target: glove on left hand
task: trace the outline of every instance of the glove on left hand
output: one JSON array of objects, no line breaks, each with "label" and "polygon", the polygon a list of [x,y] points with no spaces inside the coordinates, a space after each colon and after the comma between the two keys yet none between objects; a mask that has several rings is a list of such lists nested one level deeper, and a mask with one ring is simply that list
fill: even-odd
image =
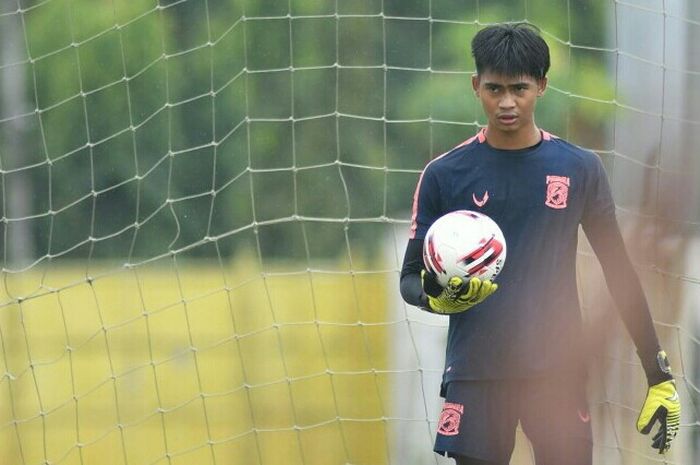
[{"label": "glove on left hand", "polygon": [[681,408],[674,380],[669,380],[649,387],[646,399],[643,405],[637,421],[637,428],[640,433],[647,434],[651,431],[654,425],[657,421],[661,424],[658,433],[653,437],[652,447],[658,449],[660,453],[665,453],[670,447],[672,441],[678,432],[680,421],[680,410]]}]

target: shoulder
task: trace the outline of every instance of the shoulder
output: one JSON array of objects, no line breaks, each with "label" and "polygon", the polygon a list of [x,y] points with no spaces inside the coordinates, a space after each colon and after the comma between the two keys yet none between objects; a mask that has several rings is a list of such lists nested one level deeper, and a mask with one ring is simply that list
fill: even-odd
[{"label": "shoulder", "polygon": [[482,130],[472,137],[457,145],[448,151],[441,154],[429,161],[425,168],[426,172],[430,171],[433,172],[448,171],[453,170],[456,164],[460,164],[465,156],[467,156],[483,143],[485,140],[484,131]]},{"label": "shoulder", "polygon": [[557,155],[561,156],[573,163],[580,164],[587,169],[592,169],[596,170],[597,166],[601,164],[601,160],[598,154],[588,149],[583,148],[566,140],[551,134],[544,132],[545,140],[553,150],[557,151]]}]

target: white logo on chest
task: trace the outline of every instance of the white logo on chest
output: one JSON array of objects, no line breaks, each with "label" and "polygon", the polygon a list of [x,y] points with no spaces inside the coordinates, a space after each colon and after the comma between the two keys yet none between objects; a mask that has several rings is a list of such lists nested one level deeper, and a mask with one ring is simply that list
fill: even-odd
[{"label": "white logo on chest", "polygon": [[475,205],[479,207],[483,207],[487,202],[489,200],[489,196],[488,191],[485,191],[481,199],[477,199],[476,195],[473,193],[472,195],[472,199]]}]

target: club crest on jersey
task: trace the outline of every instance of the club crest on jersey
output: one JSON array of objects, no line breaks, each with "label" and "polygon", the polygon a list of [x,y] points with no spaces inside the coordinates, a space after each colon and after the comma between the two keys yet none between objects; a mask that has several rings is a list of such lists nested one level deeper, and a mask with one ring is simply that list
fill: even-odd
[{"label": "club crest on jersey", "polygon": [[461,404],[445,402],[443,408],[438,424],[438,434],[446,436],[453,436],[459,434],[459,427],[464,410],[464,406]]},{"label": "club crest on jersey", "polygon": [[570,177],[549,175],[545,177],[547,186],[545,205],[554,209],[563,209],[567,207],[568,194],[570,183]]}]

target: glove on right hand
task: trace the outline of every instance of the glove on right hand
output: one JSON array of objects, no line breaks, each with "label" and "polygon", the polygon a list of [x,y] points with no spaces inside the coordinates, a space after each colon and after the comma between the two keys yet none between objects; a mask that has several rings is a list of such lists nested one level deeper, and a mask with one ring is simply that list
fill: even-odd
[{"label": "glove on right hand", "polygon": [[498,285],[488,280],[484,280],[474,277],[467,282],[457,276],[450,278],[447,286],[442,288],[433,275],[425,270],[422,270],[421,275],[423,287],[427,297],[427,311],[440,314],[454,314],[463,312],[484,300],[498,289]]}]

